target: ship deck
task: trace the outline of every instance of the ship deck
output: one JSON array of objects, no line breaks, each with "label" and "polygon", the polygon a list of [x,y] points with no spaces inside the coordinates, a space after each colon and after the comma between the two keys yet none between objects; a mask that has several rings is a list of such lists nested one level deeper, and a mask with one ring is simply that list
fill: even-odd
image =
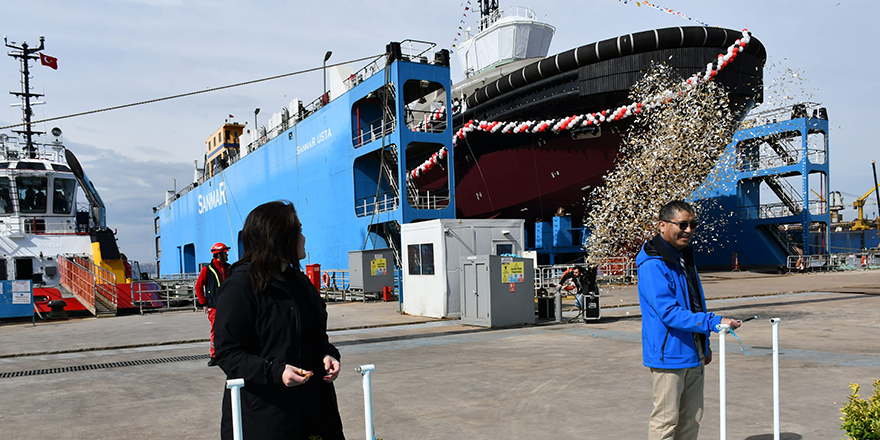
[{"label": "ship deck", "polygon": [[[544,324],[508,329],[486,329],[461,325],[458,320],[438,320],[397,314],[397,303],[330,303],[330,338],[342,351],[343,372],[336,384],[347,438],[362,438],[364,427],[361,376],[353,370],[358,364],[376,364],[372,385],[376,436],[387,439],[508,438],[644,438],[650,409],[650,373],[641,364],[640,319],[635,286],[602,290],[602,320],[595,323]],[[0,385],[8,398],[0,402],[5,438],[46,438],[63,431],[65,438],[218,438],[223,372],[206,366],[208,323],[202,313],[172,312],[162,314],[3,325],[4,343],[0,348]],[[880,322],[869,311],[880,307],[880,271],[777,275],[742,272],[719,272],[703,274],[709,309],[731,317],[762,316],[736,332],[750,355],[746,356],[732,337],[727,338],[728,437],[753,439],[772,438],[771,327],[764,318],[780,317],[781,409],[782,438],[841,438],[839,409],[845,404],[851,382],[860,383],[866,395],[879,368]],[[702,433],[713,438],[719,430],[718,364],[707,367],[706,405]],[[9,378],[11,371],[28,373]],[[711,338],[717,351],[717,334]]]}]

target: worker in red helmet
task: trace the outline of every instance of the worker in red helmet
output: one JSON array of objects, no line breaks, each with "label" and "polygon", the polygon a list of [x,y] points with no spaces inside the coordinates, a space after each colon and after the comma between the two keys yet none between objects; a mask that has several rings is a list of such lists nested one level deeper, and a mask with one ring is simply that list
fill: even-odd
[{"label": "worker in red helmet", "polygon": [[195,285],[195,291],[199,301],[200,306],[203,307],[211,325],[210,353],[209,366],[215,365],[214,360],[214,331],[215,309],[217,302],[217,293],[221,284],[226,278],[230,264],[227,263],[229,247],[222,243],[218,242],[212,246],[211,251],[213,258],[211,262],[203,267],[199,275]]}]

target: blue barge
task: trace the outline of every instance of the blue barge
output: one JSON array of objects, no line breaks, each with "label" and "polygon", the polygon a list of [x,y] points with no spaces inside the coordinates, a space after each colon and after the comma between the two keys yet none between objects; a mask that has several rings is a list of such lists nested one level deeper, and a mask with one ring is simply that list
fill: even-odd
[{"label": "blue barge", "polygon": [[[218,137],[225,154],[213,154],[202,175],[180,193],[167,193],[166,202],[154,208],[155,243],[160,274],[197,272],[198,262],[208,261],[212,244],[222,241],[231,247],[230,260],[235,261],[243,254],[239,237],[246,216],[254,207],[271,200],[285,199],[294,203],[305,229],[307,257],[303,263],[319,263],[325,268],[346,269],[349,250],[390,248],[399,250],[400,224],[455,216],[453,167],[445,165],[453,161],[452,129],[445,121],[445,111],[450,105],[449,51],[435,50],[433,44],[414,41],[388,44],[386,56],[375,59],[360,71],[340,74],[339,87],[305,106],[296,101],[271,120],[279,124],[235,136],[221,131]],[[406,172],[422,165],[445,170],[446,175],[437,185],[416,187],[407,184]]]}]

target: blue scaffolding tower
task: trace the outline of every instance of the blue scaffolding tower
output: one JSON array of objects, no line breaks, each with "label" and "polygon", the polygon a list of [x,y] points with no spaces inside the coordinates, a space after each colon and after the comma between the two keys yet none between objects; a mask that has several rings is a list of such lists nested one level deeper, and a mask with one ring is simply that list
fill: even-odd
[{"label": "blue scaffolding tower", "polygon": [[745,128],[737,132],[728,147],[727,153],[734,158],[733,168],[715,174],[728,182],[708,182],[694,194],[697,199],[713,198],[719,203],[703,216],[723,218],[726,211],[731,211],[730,220],[726,227],[721,227],[723,240],[710,249],[697,250],[703,264],[714,266],[736,265],[738,260],[754,266],[786,265],[790,256],[829,254],[829,238],[830,212],[827,205],[829,189],[828,137],[829,127],[826,110],[813,103],[800,103],[793,106],[755,114],[744,123]]}]

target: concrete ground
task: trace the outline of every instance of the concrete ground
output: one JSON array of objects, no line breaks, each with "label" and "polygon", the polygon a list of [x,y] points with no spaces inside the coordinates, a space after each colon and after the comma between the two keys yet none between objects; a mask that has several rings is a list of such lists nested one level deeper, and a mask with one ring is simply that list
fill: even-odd
[{"label": "concrete ground", "polygon": [[[385,440],[470,438],[485,439],[537,438],[645,439],[651,403],[650,372],[641,365],[640,320],[635,287],[602,287],[602,320],[592,323],[549,323],[510,329],[486,329],[461,325],[458,321],[399,315],[397,303],[330,303],[331,339],[342,351],[343,372],[336,383],[347,439],[365,438],[362,378],[354,369],[360,364],[376,364],[372,380],[375,434]],[[198,311],[155,314],[0,325],[0,437],[7,439],[217,438],[224,376],[217,367],[206,367],[208,320]],[[757,440],[773,438],[771,334],[770,317],[779,317],[782,439],[843,439],[839,418],[852,382],[861,383],[864,396],[880,373],[880,318],[880,271],[796,275],[774,275],[724,272],[702,275],[711,311],[730,317],[761,316],[738,330],[743,349],[732,336],[727,336],[727,438]],[[706,401],[701,438],[719,438],[718,354],[707,370]]]}]

